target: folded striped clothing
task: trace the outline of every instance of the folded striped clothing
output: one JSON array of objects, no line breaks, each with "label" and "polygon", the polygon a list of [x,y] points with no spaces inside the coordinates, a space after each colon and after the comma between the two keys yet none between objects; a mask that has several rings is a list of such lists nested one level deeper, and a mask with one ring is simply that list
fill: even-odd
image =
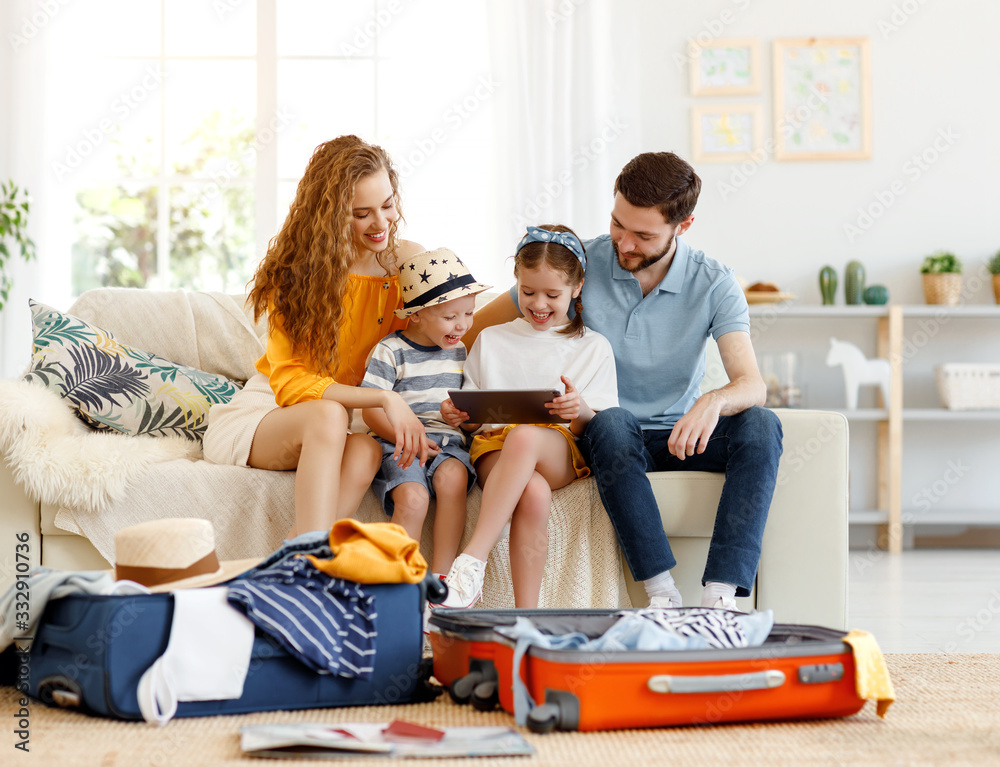
[{"label": "folded striped clothing", "polygon": [[255,568],[229,583],[228,601],[259,628],[307,666],[319,672],[366,679],[372,675],[377,639],[375,598],[356,583],[330,576],[315,568],[305,555],[312,555],[324,559],[331,557],[328,536],[323,531],[301,535],[289,541]]}]

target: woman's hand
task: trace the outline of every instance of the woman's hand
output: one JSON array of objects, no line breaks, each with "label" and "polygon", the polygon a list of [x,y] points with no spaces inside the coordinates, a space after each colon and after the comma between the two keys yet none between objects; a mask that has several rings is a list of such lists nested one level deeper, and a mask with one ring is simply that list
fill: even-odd
[{"label": "woman's hand", "polygon": [[547,403],[550,412],[570,422],[569,428],[573,433],[578,435],[582,433],[588,422],[592,419],[594,412],[582,398],[570,379],[565,376],[560,376],[565,388],[565,393],[553,399],[552,403]]},{"label": "woman's hand", "polygon": [[419,465],[424,467],[429,453],[437,447],[427,436],[423,424],[410,408],[396,392],[387,391],[382,408],[395,434],[395,449],[393,457],[403,469],[411,465],[415,457],[419,457]]}]

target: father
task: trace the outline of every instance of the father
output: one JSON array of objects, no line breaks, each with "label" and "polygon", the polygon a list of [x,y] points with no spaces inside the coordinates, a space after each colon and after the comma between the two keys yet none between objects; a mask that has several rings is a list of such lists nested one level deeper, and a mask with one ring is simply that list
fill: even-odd
[{"label": "father", "polygon": [[[749,595],[759,563],[764,528],[776,480],[782,435],[778,417],[762,406],[766,393],[750,340],[748,306],[732,270],[678,239],[691,225],[702,182],[688,163],[672,153],[642,153],[627,164],[615,181],[610,233],[586,242],[587,266],[582,296],[584,324],[608,337],[614,349],[621,407],[600,411],[591,421],[578,444],[596,478],[599,490],[634,578],[643,582],[653,607],[681,607],[681,597],[670,572],[675,563],[645,471],[688,470],[726,473],[703,578],[702,606],[736,609],[735,597]],[[468,345],[480,328],[519,317],[514,289],[478,311]],[[716,339],[729,384],[700,395],[708,334]]]}]

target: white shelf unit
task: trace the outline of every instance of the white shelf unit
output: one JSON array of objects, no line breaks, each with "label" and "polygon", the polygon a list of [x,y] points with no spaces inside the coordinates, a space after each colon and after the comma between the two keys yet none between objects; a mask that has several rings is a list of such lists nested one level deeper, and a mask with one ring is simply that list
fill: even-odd
[{"label": "white shelf unit", "polygon": [[[919,430],[947,422],[966,423],[969,429],[989,428],[1000,419],[1000,410],[949,410],[942,407],[903,407],[904,385],[904,363],[917,360],[927,343],[917,344],[921,333],[935,335],[953,320],[982,320],[994,335],[982,348],[994,355],[992,361],[1000,361],[1000,339],[994,332],[1000,328],[1000,307],[988,305],[962,306],[806,306],[784,303],[750,306],[752,333],[789,320],[819,320],[823,332],[834,333],[839,320],[876,320],[876,355],[890,360],[891,368],[890,401],[878,407],[853,410],[839,409],[851,423],[875,423],[877,432],[876,508],[851,508],[849,523],[885,525],[887,547],[892,551],[902,550],[904,526],[933,525],[1000,526],[1000,504],[995,508],[904,508],[902,499],[904,450],[926,449],[919,442],[907,443],[903,438],[904,422]],[[934,382],[925,376],[917,387],[927,401]],[[908,321],[919,326],[910,336],[904,335]],[[976,337],[982,337],[984,328],[980,328]],[[799,326],[809,332],[807,323]]]}]

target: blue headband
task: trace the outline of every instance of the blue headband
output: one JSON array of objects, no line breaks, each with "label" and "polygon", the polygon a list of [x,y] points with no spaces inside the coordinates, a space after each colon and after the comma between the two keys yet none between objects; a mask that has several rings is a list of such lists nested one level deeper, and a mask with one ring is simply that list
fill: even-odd
[{"label": "blue headband", "polygon": [[582,267],[586,270],[586,257],[584,248],[579,238],[568,232],[556,232],[533,226],[527,226],[527,233],[518,244],[516,252],[518,252],[529,243],[536,242],[552,242],[563,246],[570,250],[578,259]]}]

